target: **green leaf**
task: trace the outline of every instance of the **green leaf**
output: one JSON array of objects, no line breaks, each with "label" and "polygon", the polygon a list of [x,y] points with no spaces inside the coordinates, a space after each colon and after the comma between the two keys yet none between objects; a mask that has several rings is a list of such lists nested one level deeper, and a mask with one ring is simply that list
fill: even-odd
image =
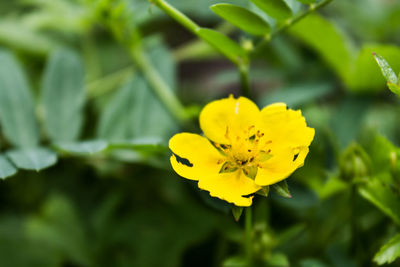
[{"label": "green leaf", "polygon": [[347,81],[350,71],[350,67],[352,63],[352,51],[350,48],[350,43],[349,38],[341,33],[338,29],[336,25],[317,14],[311,14],[288,29],[289,33],[293,35],[315,50],[339,75],[343,81]]},{"label": "green leaf", "polygon": [[20,169],[40,171],[41,170],[49,167],[53,165],[57,162],[57,155],[52,151],[46,148],[29,148],[25,149],[19,149],[8,151],[6,154],[9,159]]},{"label": "green leaf", "polygon": [[[136,74],[116,92],[106,108],[101,115],[99,127],[97,131],[98,138],[117,143],[125,143],[132,139],[143,138],[154,138],[163,140],[169,138],[175,130],[177,126],[173,119],[163,105],[153,93],[149,85],[142,75]],[[151,50],[149,57],[154,66],[169,86],[174,89],[177,88],[176,81],[176,67],[171,55],[167,48],[158,41],[157,43],[150,43],[147,50]]]},{"label": "green leaf", "polygon": [[81,129],[83,117],[82,110],[85,99],[84,82],[84,75],[83,64],[78,54],[71,50],[61,49],[51,54],[47,64],[43,79],[42,92],[42,102],[44,110],[44,122],[46,131],[53,142],[68,141],[74,141],[78,136]]},{"label": "green leaf", "polygon": [[394,93],[399,96],[400,96],[400,86],[392,83],[387,83],[388,88]]},{"label": "green leaf", "polygon": [[244,209],[243,207],[233,206],[231,207],[232,213],[236,222],[239,221],[240,218],[242,214]]},{"label": "green leaf", "polygon": [[286,255],[282,253],[274,253],[270,255],[267,262],[268,262],[268,266],[275,267],[289,267],[290,265],[289,261]]},{"label": "green leaf", "polygon": [[260,190],[256,192],[257,194],[265,197],[268,197],[270,189],[270,187],[268,186],[263,186]]},{"label": "green leaf", "polygon": [[0,121],[6,138],[14,145],[20,147],[33,147],[39,142],[39,136],[37,124],[35,116],[33,98],[25,76],[15,58],[12,54],[4,50],[0,50]]},{"label": "green leaf", "polygon": [[256,14],[249,10],[245,8],[238,6],[230,4],[218,4],[211,6],[211,10],[215,13],[221,17],[244,31],[254,35],[265,35],[269,33],[271,29],[269,24]]},{"label": "green leaf", "polygon": [[118,143],[117,142],[109,144],[109,148],[112,149],[129,149],[142,152],[151,153],[161,152],[165,152],[169,151],[168,147],[162,139],[156,138],[146,137],[144,138],[137,138],[130,140]]},{"label": "green leaf", "polygon": [[21,19],[16,16],[15,15],[15,19],[4,19],[5,15],[0,22],[0,42],[7,45],[8,47],[12,47],[20,50],[35,54],[44,55],[59,45],[54,39],[36,31],[32,30],[32,28],[24,24]]},{"label": "green leaf", "polygon": [[278,20],[283,20],[292,17],[292,12],[290,8],[284,0],[251,0],[254,4],[270,16]]},{"label": "green leaf", "polygon": [[382,182],[383,179],[385,179],[385,176],[390,176],[390,173],[385,173],[380,176],[373,178],[369,180],[363,185],[358,188],[360,195],[369,201],[377,207],[384,213],[390,217],[396,224],[400,225],[400,197],[398,192],[394,192],[395,189],[389,185]]},{"label": "green leaf", "polygon": [[4,179],[17,173],[17,170],[9,161],[4,155],[0,155],[0,179]]},{"label": "green leaf", "polygon": [[380,248],[379,252],[376,254],[373,260],[378,264],[381,265],[385,264],[389,264],[396,260],[396,259],[400,257],[400,234],[395,235],[390,241]]},{"label": "green leaf", "polygon": [[246,258],[245,258],[241,256],[235,256],[228,258],[223,262],[222,267],[248,267],[249,265],[249,263]]},{"label": "green leaf", "polygon": [[47,199],[41,209],[40,213],[30,217],[26,220],[25,227],[26,235],[36,244],[43,247],[43,249],[50,255],[62,255],[75,264],[81,266],[86,266],[90,265],[91,257],[88,240],[86,238],[84,225],[80,220],[78,212],[74,206],[72,201],[58,194],[59,195],[53,195]]},{"label": "green leaf", "polygon": [[393,70],[385,59],[381,56],[380,55],[373,52],[373,55],[381,70],[383,75],[385,78],[387,82],[397,84],[398,82],[398,78]]},{"label": "green leaf", "polygon": [[[354,92],[360,93],[365,92],[379,92],[385,89],[384,85],[385,83],[385,78],[381,75],[381,70],[371,55],[374,52],[380,55],[387,60],[388,64],[395,70],[400,70],[400,47],[395,46],[391,45],[385,45],[367,44],[362,47],[352,67],[352,70],[348,79],[347,84],[350,90]],[[397,80],[397,76],[393,78]]]},{"label": "green leaf", "polygon": [[300,106],[314,101],[329,94],[334,92],[334,86],[329,83],[322,83],[316,84],[309,83],[305,84],[300,84],[291,86],[286,88],[282,88],[277,91],[271,93],[271,92],[262,95],[260,100],[261,106],[265,106],[277,102],[285,102],[288,106],[292,108]]},{"label": "green leaf", "polygon": [[219,51],[235,64],[238,64],[247,57],[244,49],[235,42],[223,34],[214,30],[202,28],[197,31],[197,34],[199,37],[207,42]]},{"label": "green leaf", "polygon": [[280,182],[273,185],[272,185],[275,191],[281,196],[287,198],[292,198],[292,195],[290,194],[288,186],[286,180],[284,180]]},{"label": "green leaf", "polygon": [[296,0],[299,2],[305,4],[311,4],[316,2],[316,0]]},{"label": "green leaf", "polygon": [[103,151],[108,147],[108,143],[106,141],[100,140],[88,140],[90,141],[77,142],[73,142],[67,143],[69,142],[55,144],[56,148],[66,153],[80,155],[91,155]]}]

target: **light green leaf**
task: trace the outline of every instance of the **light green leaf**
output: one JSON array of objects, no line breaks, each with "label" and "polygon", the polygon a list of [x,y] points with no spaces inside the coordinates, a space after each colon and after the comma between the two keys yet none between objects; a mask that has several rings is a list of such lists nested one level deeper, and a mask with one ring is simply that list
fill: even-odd
[{"label": "light green leaf", "polygon": [[284,180],[280,182],[273,185],[274,190],[281,196],[287,198],[292,198],[292,195],[290,194],[288,186],[286,180]]},{"label": "light green leaf", "polygon": [[9,159],[20,169],[40,171],[41,170],[49,167],[53,165],[57,162],[57,155],[52,151],[46,148],[29,148],[25,149],[19,149],[8,151],[6,154]]},{"label": "light green leaf", "polygon": [[350,70],[350,66],[352,63],[352,51],[350,48],[350,42],[348,37],[342,34],[334,24],[317,14],[311,14],[288,29],[289,33],[293,35],[315,50],[339,75],[343,81],[347,81]]},{"label": "light green leaf", "polygon": [[197,31],[197,34],[199,37],[207,42],[223,54],[230,60],[234,63],[238,64],[246,58],[246,53],[244,49],[235,42],[226,36],[221,33],[210,29],[202,28]]},{"label": "light green leaf", "polygon": [[17,173],[17,170],[9,161],[4,155],[0,155],[0,179],[4,179]]},{"label": "light green leaf", "polygon": [[290,18],[292,16],[292,12],[290,8],[284,0],[251,0],[253,3],[270,16],[278,20],[282,20]]},{"label": "light green leaf", "polygon": [[380,248],[379,252],[376,254],[373,260],[378,264],[381,265],[385,264],[389,264],[396,260],[396,259],[400,257],[400,234],[395,235],[390,241]]},{"label": "light green leaf", "polygon": [[244,257],[240,256],[234,256],[229,258],[228,258],[223,262],[222,267],[248,267],[249,265],[249,263]]},{"label": "light green leaf", "polygon": [[78,136],[81,129],[83,117],[82,110],[85,98],[84,83],[84,75],[83,64],[78,54],[71,50],[61,49],[52,53],[48,61],[43,80],[42,91],[42,102],[44,110],[44,116],[45,128],[49,136],[53,142],[68,141],[74,141]]},{"label": "light green leaf", "polygon": [[[376,63],[372,55],[373,51],[377,53],[387,60],[388,64],[395,70],[400,70],[400,47],[395,46],[391,45],[387,45],[365,44],[361,49],[356,60],[355,61],[347,83],[350,90],[354,92],[377,92],[381,91],[385,89],[385,80],[381,73],[381,71],[379,67]],[[397,76],[393,78],[397,80]]]},{"label": "light green leaf", "polygon": [[90,141],[63,143],[59,143],[55,144],[56,148],[62,151],[70,154],[83,155],[91,155],[103,151],[108,147],[108,143],[106,141],[100,140],[90,140]]},{"label": "light green leaf", "polygon": [[[395,189],[390,187],[390,185],[380,182],[386,177],[382,176],[378,176],[369,180],[363,185],[359,187],[359,192],[362,196],[376,206],[383,212],[387,215],[396,223],[400,226],[400,199],[399,194],[394,192]],[[391,175],[387,173],[382,175]]]},{"label": "light green leaf", "polygon": [[399,96],[400,96],[400,86],[392,83],[387,83],[388,88],[394,93]]},{"label": "light green leaf", "polygon": [[0,121],[6,138],[14,145],[20,147],[33,147],[39,142],[39,135],[34,109],[33,98],[25,76],[15,58],[12,54],[4,50],[0,50]]},{"label": "light green leaf", "polygon": [[58,45],[53,39],[49,38],[41,33],[34,31],[22,23],[21,24],[21,19],[16,18],[15,20],[8,19],[4,19],[0,21],[0,43],[8,45],[6,46],[12,47],[31,53],[35,54],[44,55],[53,49]]},{"label": "light green leaf", "polygon": [[282,253],[274,253],[270,255],[268,259],[268,266],[275,267],[289,267],[290,265],[289,261],[286,255]]},{"label": "light green leaf", "polygon": [[380,55],[373,52],[373,55],[381,70],[384,77],[385,77],[386,81],[390,83],[397,84],[398,82],[398,78],[393,70],[385,59],[381,56]]},{"label": "light green leaf", "polygon": [[244,31],[254,35],[265,35],[269,33],[271,29],[269,24],[256,14],[249,10],[245,8],[238,6],[230,4],[218,4],[211,6],[211,10],[215,13],[221,17]]}]

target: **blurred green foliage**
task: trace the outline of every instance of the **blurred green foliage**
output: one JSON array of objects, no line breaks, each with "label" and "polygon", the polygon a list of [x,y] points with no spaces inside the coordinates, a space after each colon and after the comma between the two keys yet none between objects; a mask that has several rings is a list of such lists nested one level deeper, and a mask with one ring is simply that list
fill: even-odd
[{"label": "blurred green foliage", "polygon": [[[254,100],[261,106],[282,100],[292,108],[301,109],[309,125],[316,129],[316,136],[305,165],[272,191],[255,197],[251,248],[258,266],[373,266],[387,263],[396,266],[400,252],[400,142],[398,94],[400,65],[400,2],[392,0],[334,0],[314,13],[314,8],[325,1],[291,0],[260,1],[172,0],[167,2],[197,23],[195,31],[187,30],[155,5],[143,0],[116,1],[100,0],[0,0],[0,179],[0,266],[249,266],[243,255],[243,218],[235,223],[228,204],[197,190],[193,182],[176,177],[169,165],[168,139],[173,133],[183,130],[198,131],[197,116],[201,106],[209,101],[233,93],[238,95],[241,84],[237,69],[248,74]],[[177,117],[182,108],[172,111],[165,98],[172,103],[180,98],[186,116],[183,124]],[[236,219],[241,211],[235,210]]]}]

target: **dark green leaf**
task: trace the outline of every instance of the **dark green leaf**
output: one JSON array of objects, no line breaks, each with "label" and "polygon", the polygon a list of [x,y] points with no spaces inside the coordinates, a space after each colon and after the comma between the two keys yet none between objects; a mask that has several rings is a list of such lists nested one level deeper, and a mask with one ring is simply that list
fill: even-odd
[{"label": "dark green leaf", "polygon": [[63,254],[68,256],[69,260],[82,266],[86,266],[90,265],[90,260],[89,245],[85,236],[85,230],[71,201],[60,195],[53,195],[44,204],[40,213],[40,214],[31,217],[27,220],[25,228],[27,236],[37,244],[43,246],[48,250],[49,254],[57,254],[61,251]]},{"label": "dark green leaf", "polygon": [[291,17],[292,16],[292,12],[290,8],[284,0],[251,0],[253,3],[270,16],[278,20],[283,20]]},{"label": "dark green leaf", "polygon": [[387,215],[396,223],[400,226],[400,197],[398,192],[394,191],[398,189],[393,188],[388,184],[382,182],[386,175],[390,176],[390,174],[386,173],[380,176],[372,178],[363,185],[359,187],[359,193],[366,199],[376,206],[383,212]]},{"label": "dark green leaf", "polygon": [[352,63],[352,57],[350,48],[350,42],[349,38],[341,33],[338,29],[336,25],[317,14],[311,14],[288,29],[289,33],[290,33],[301,40],[316,51],[339,75],[344,81],[348,81],[349,77],[350,67]]},{"label": "dark green leaf", "polygon": [[20,169],[40,171],[41,170],[49,167],[53,165],[57,162],[57,155],[52,151],[46,148],[29,148],[25,149],[19,149],[8,151],[6,154],[9,159]]},{"label": "dark green leaf", "polygon": [[33,98],[25,76],[16,60],[12,54],[4,50],[0,50],[0,121],[5,135],[12,144],[19,147],[33,147],[38,143],[39,139],[38,129],[35,116]]},{"label": "dark green leaf", "polygon": [[0,179],[4,179],[17,173],[17,169],[13,166],[5,156],[1,155],[0,156]]},{"label": "dark green leaf", "polygon": [[387,82],[397,84],[398,82],[398,78],[397,76],[386,60],[381,56],[378,53],[377,55],[374,51],[373,55],[381,70],[383,75],[385,78]]},{"label": "dark green leaf", "polygon": [[65,143],[59,143],[55,144],[56,147],[62,151],[70,154],[85,155],[89,155],[93,154],[98,153],[104,150],[108,147],[108,143],[106,141],[100,140],[91,140],[89,141],[77,142]]},{"label": "dark green leaf", "polygon": [[291,198],[292,196],[289,191],[289,189],[286,180],[284,180],[280,182],[273,185],[274,190],[281,196],[287,198]]},{"label": "dark green leaf", "polygon": [[390,241],[380,248],[379,252],[376,254],[373,260],[380,265],[387,264],[389,264],[396,260],[396,259],[400,257],[400,234],[395,235]]},{"label": "dark green leaf", "polygon": [[239,221],[240,218],[242,214],[244,209],[243,207],[233,206],[231,208],[233,216],[234,216],[235,221]]},{"label": "dark green leaf", "polygon": [[292,86],[287,88],[283,88],[275,92],[265,94],[261,98],[260,102],[262,107],[276,102],[285,102],[288,106],[292,108],[299,107],[304,104],[309,103],[317,99],[327,95],[334,92],[334,88],[332,84],[324,83],[318,84],[301,84]]},{"label": "dark green leaf", "polygon": [[201,38],[207,42],[223,54],[230,60],[235,64],[239,64],[246,56],[246,53],[244,49],[235,42],[226,36],[221,33],[210,29],[202,28],[197,31],[197,35]]},{"label": "dark green leaf", "polygon": [[270,28],[269,24],[256,14],[249,10],[242,7],[230,4],[218,4],[211,6],[212,11],[221,17],[244,31],[254,35],[265,35],[270,32]]},{"label": "dark green leaf", "polygon": [[53,142],[68,141],[72,141],[76,139],[80,133],[83,117],[82,110],[85,98],[84,85],[84,73],[82,61],[79,56],[74,51],[63,49],[54,52],[49,59],[43,79],[42,94],[42,102],[43,106],[45,127],[49,136]]}]

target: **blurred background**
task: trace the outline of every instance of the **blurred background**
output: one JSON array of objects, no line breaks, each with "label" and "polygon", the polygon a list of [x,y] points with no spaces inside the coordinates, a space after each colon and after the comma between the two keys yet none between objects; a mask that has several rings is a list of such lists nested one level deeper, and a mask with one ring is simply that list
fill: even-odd
[{"label": "blurred background", "polygon": [[[14,175],[0,181],[0,266],[137,266],[141,267],[208,266],[241,266],[237,256],[243,251],[243,219],[235,222],[228,204],[199,190],[195,182],[180,178],[169,166],[168,138],[181,129],[150,90],[151,84],[143,78],[118,31],[122,27],[139,31],[147,54],[163,78],[194,115],[193,123],[198,126],[196,115],[202,106],[212,100],[239,93],[239,80],[235,66],[146,0],[128,0],[118,9],[109,1],[81,0],[0,0],[0,95],[1,151],[0,166]],[[252,56],[250,74],[254,99],[261,107],[281,100],[293,109],[301,109],[309,125],[317,130],[306,164],[287,180],[293,198],[284,198],[273,192],[267,197],[256,196],[254,200],[254,249],[261,266],[289,266],[320,267],[372,266],[393,260],[400,255],[400,238],[396,235],[400,221],[400,166],[398,162],[400,129],[399,102],[397,96],[387,89],[384,78],[372,55],[376,51],[388,61],[397,74],[400,70],[400,2],[396,0],[334,0],[318,12],[311,14],[272,39],[270,43],[257,50]],[[202,26],[216,28],[240,42],[251,38],[210,12],[209,6],[222,1],[208,0],[170,0],[169,2]],[[37,160],[18,154],[25,143],[46,148]],[[303,7],[296,1],[288,0],[288,4],[295,13]],[[390,241],[390,255],[380,248]],[[223,2],[247,5],[243,0]],[[63,113],[51,112],[63,105]],[[119,20],[121,12],[130,15]],[[135,141],[121,144],[122,139]],[[47,168],[38,172],[42,163]]]}]

